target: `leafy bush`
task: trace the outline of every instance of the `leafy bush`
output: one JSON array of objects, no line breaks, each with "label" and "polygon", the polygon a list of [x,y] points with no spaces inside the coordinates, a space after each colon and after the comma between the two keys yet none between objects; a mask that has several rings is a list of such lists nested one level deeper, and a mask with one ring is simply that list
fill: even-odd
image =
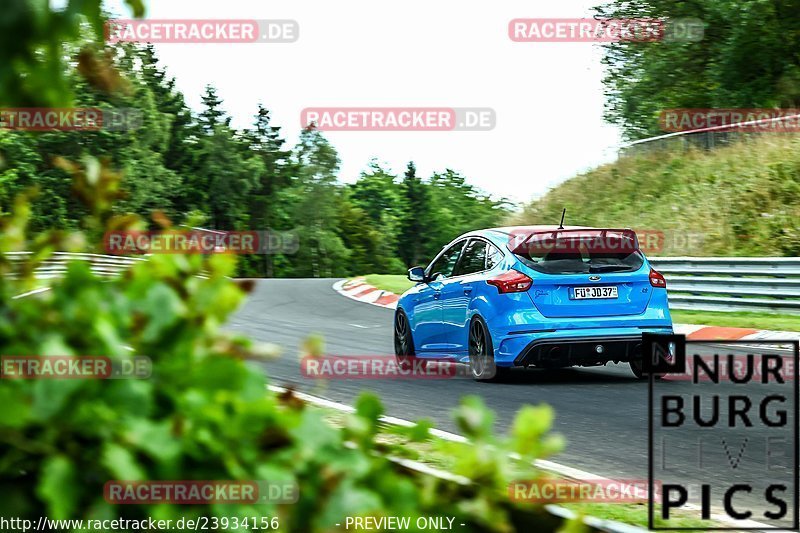
[{"label": "leafy bush", "polygon": [[[45,512],[51,518],[140,518],[175,519],[202,516],[281,517],[283,531],[327,531],[348,515],[393,516],[454,515],[471,525],[471,530],[512,531],[523,522],[554,525],[551,518],[536,510],[523,512],[508,501],[506,488],[513,475],[533,476],[510,468],[510,451],[521,453],[524,465],[558,450],[562,441],[548,434],[552,413],[547,406],[521,410],[507,439],[492,436],[492,415],[478,399],[467,398],[455,416],[470,444],[448,444],[456,462],[455,472],[474,481],[467,487],[407,471],[386,458],[403,446],[376,443],[381,404],[374,395],[363,394],[340,429],[325,422],[323,413],[296,400],[291,394],[279,396],[267,390],[264,372],[247,361],[274,355],[274,349],[221,331],[227,317],[244,300],[246,287],[226,278],[236,268],[233,256],[155,255],[111,281],[98,278],[82,262],[72,262],[64,278],[53,282],[49,291],[21,298],[13,297],[37,284],[29,273],[53,249],[82,239],[53,232],[29,242],[25,237],[27,202],[19,200],[16,212],[2,221],[0,295],[0,354],[13,355],[109,356],[119,360],[147,354],[153,362],[150,379],[0,380],[0,442],[4,451],[0,460],[0,515],[34,518]],[[296,482],[300,489],[296,505],[112,505],[103,498],[103,486],[110,480],[263,480]],[[88,208],[97,217],[84,225],[94,229],[106,218],[112,227],[140,224],[134,219],[107,218],[113,173],[103,173]],[[427,424],[403,430],[406,441],[425,439]],[[9,252],[28,249],[34,252],[21,266],[11,263]]]},{"label": "leafy bush", "polygon": [[[347,515],[391,516],[454,515],[475,531],[550,530],[558,522],[536,508],[513,507],[506,496],[510,451],[519,451],[525,465],[558,449],[560,439],[547,436],[552,414],[546,406],[522,410],[509,438],[497,439],[491,433],[491,414],[477,399],[466,400],[456,416],[471,444],[455,444],[456,471],[475,480],[466,486],[415,473],[386,457],[402,452],[402,444],[384,445],[376,440],[381,403],[374,395],[362,395],[340,428],[326,423],[322,412],[306,406],[290,393],[278,396],[266,388],[267,378],[248,361],[274,355],[274,349],[221,330],[231,312],[243,301],[247,287],[227,279],[237,266],[233,256],[156,255],[112,280],[97,278],[84,263],[74,262],[61,279],[50,281],[50,290],[27,294],[41,285],[32,272],[56,250],[93,251],[103,231],[146,227],[138,217],[112,214],[122,196],[120,180],[109,159],[97,160],[84,154],[87,144],[59,136],[65,142],[52,149],[59,158],[37,158],[14,140],[30,140],[23,136],[0,139],[5,154],[18,153],[26,157],[12,161],[0,157],[0,181],[21,186],[42,181],[41,172],[51,172],[60,194],[65,188],[63,171],[72,176],[73,191],[86,205],[70,204],[70,216],[87,213],[80,225],[84,233],[49,231],[30,238],[31,197],[21,196],[0,223],[0,355],[66,356],[78,360],[101,355],[121,361],[141,356],[151,357],[152,373],[148,379],[66,380],[1,379],[0,384],[0,511],[1,517],[68,519],[239,517],[279,517],[283,531],[329,531]],[[0,103],[11,105],[71,105],[74,73],[65,62],[79,46],[77,70],[92,90],[111,92],[124,82],[106,55],[82,33],[102,34],[100,0],[70,1],[62,11],[25,0],[12,0],[11,9],[0,18],[4,33],[2,77]],[[108,480],[244,480],[293,481],[300,487],[296,504],[112,505],[102,496]],[[422,424],[403,431],[405,441],[426,439],[428,425]],[[144,9],[140,0],[125,0],[138,17]],[[138,146],[146,155],[157,153],[155,138],[152,145]],[[154,225],[170,226],[166,216],[155,214]],[[17,180],[20,160],[25,159],[25,180]],[[43,186],[45,206],[56,193]],[[131,174],[152,175],[151,165]],[[12,252],[31,251],[19,262]],[[63,216],[66,203],[55,202]],[[15,195],[1,192],[0,201]]]}]

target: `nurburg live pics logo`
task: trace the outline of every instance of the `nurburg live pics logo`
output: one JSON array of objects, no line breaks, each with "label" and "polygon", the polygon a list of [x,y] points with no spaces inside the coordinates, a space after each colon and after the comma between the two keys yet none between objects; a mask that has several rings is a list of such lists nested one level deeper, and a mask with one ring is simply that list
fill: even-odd
[{"label": "nurburg live pics logo", "polygon": [[[643,333],[643,371],[649,374],[648,423],[649,530],[761,530],[766,529],[799,531],[798,506],[798,379],[789,367],[796,370],[800,356],[800,340],[687,341],[684,336]],[[676,511],[685,506],[701,509],[701,519],[709,521],[706,527],[673,527]],[[691,375],[691,381],[672,381],[671,375],[685,375],[688,368]],[[655,512],[660,512],[658,528],[654,524]],[[653,485],[654,478],[659,480],[657,491]]]}]

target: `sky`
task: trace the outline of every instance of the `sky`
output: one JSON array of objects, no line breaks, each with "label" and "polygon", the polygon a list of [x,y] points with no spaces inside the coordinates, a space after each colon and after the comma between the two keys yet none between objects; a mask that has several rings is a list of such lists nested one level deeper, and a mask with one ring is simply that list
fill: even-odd
[{"label": "sky", "polygon": [[[339,177],[342,182],[353,182],[373,159],[399,175],[413,159],[422,178],[449,167],[463,174],[469,182],[488,193],[520,203],[543,195],[549,188],[583,171],[614,159],[621,136],[619,129],[603,122],[602,51],[598,43],[514,43],[508,36],[508,21],[517,18],[589,18],[598,0],[503,1],[443,0],[342,0],[157,0],[148,2],[148,19],[293,19],[299,24],[299,39],[292,43],[201,44],[167,43],[156,45],[158,56],[192,108],[199,111],[205,85],[215,85],[235,128],[250,126],[259,101],[265,105],[290,145],[297,142],[304,107],[489,107],[496,112],[496,126],[490,131],[432,131],[422,132],[342,131],[325,133],[342,159]],[[120,0],[107,0],[104,7],[126,19],[130,14]]]}]

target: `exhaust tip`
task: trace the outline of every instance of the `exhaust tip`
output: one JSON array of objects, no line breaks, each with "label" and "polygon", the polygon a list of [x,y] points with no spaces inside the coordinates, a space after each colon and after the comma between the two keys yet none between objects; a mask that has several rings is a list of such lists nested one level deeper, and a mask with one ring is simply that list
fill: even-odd
[{"label": "exhaust tip", "polygon": [[561,348],[557,346],[553,347],[551,347],[547,354],[547,358],[551,361],[558,359],[561,353]]}]

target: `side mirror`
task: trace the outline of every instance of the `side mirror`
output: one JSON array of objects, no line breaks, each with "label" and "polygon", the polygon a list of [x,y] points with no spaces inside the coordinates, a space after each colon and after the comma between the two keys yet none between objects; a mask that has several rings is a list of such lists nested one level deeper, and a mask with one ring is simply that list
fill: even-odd
[{"label": "side mirror", "polygon": [[415,282],[425,282],[425,273],[423,267],[416,266],[409,269],[408,272],[408,280]]}]

